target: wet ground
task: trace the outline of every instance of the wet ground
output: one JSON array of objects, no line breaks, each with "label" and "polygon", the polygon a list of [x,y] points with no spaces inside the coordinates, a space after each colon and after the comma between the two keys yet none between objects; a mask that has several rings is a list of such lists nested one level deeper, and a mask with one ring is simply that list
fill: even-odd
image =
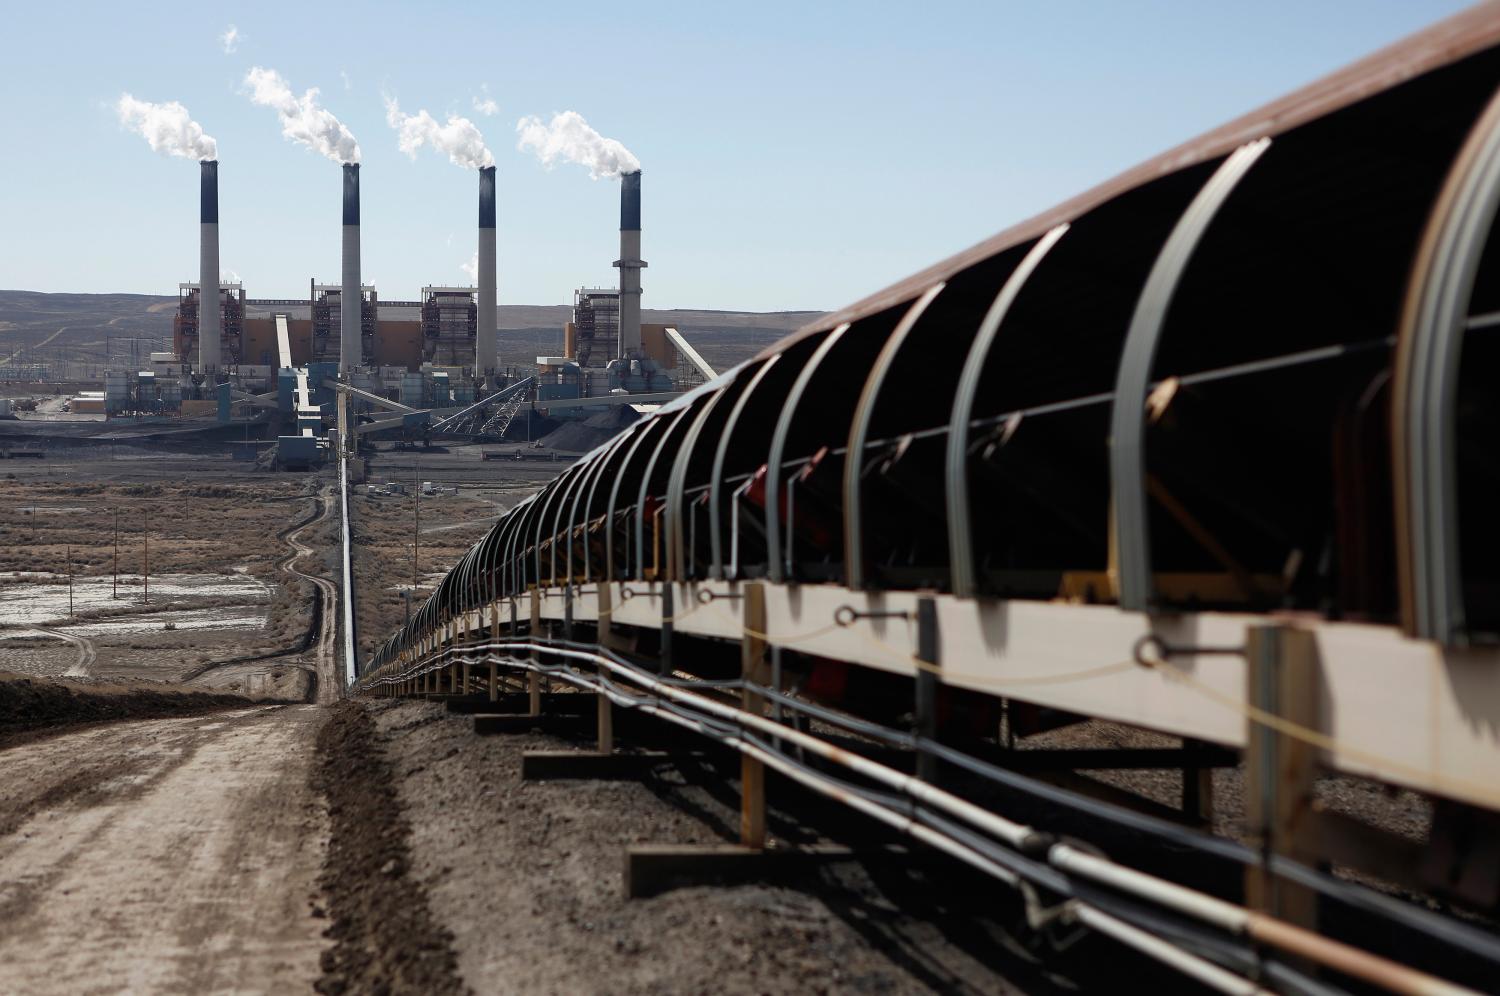
[{"label": "wet ground", "polygon": [[[282,561],[293,552],[283,535],[314,511],[317,477],[253,474],[236,461],[202,454],[183,467],[169,454],[158,454],[153,480],[141,481],[134,473],[145,466],[125,461],[48,460],[22,467],[14,480],[0,477],[0,664],[15,672],[37,676],[176,680],[203,665],[294,648],[305,633],[315,592],[311,583],[284,570]],[[306,570],[326,574],[321,556],[313,556]],[[216,674],[211,682],[223,685],[225,674]]]}]

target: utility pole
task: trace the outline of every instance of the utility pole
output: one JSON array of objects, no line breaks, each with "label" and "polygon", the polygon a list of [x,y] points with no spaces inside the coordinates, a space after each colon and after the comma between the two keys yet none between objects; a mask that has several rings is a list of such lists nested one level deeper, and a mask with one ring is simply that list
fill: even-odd
[{"label": "utility pole", "polygon": [[68,579],[69,607],[69,617],[71,621],[74,617],[73,576],[73,567],[71,557],[71,545],[69,544],[66,548]]},{"label": "utility pole", "polygon": [[146,523],[143,533],[144,541],[144,603],[149,605],[149,523]]},{"label": "utility pole", "polygon": [[119,518],[118,505],[113,509],[114,519],[113,585],[112,599],[118,599],[118,578],[119,534]]}]

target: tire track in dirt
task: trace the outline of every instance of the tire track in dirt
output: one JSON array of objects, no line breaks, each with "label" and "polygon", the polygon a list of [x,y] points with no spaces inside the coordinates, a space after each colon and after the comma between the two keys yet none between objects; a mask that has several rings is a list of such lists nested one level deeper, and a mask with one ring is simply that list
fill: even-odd
[{"label": "tire track in dirt", "polygon": [[316,554],[316,550],[299,540],[302,533],[326,519],[332,506],[332,489],[329,485],[314,500],[314,512],[306,518],[277,534],[292,550],[277,563],[279,569],[295,577],[312,583],[315,589],[310,611],[309,626],[298,646],[265,653],[204,664],[185,673],[180,680],[191,681],[211,671],[228,667],[303,655],[312,652],[312,664],[293,662],[288,665],[307,671],[312,679],[309,700],[327,704],[338,700],[339,684],[335,619],[338,591],[333,581],[320,575],[307,573],[295,566],[299,560]]},{"label": "tire track in dirt", "polygon": [[192,992],[215,991],[306,991],[317,978],[324,923],[310,907],[327,837],[327,818],[310,782],[314,746],[324,713],[312,705],[250,709],[201,717],[118,724],[13,748],[0,768],[0,800],[30,798],[16,831],[0,839],[0,904],[6,928],[0,932],[0,990],[43,993],[106,991]]},{"label": "tire track in dirt", "polygon": [[77,649],[79,656],[77,661],[61,675],[66,678],[80,678],[89,676],[89,670],[96,661],[97,651],[92,641],[85,637],[65,633],[61,631],[37,627],[32,627],[37,631],[72,644]]}]

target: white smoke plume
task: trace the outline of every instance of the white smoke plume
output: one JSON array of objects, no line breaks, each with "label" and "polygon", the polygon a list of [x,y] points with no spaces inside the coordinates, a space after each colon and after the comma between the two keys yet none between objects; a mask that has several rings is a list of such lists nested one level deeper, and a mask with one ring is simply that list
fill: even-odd
[{"label": "white smoke plume", "polygon": [[471,120],[451,114],[445,124],[441,124],[424,109],[414,114],[403,114],[395,98],[385,97],[388,125],[397,131],[399,149],[415,160],[418,149],[427,144],[438,152],[446,153],[454,165],[475,169],[494,165],[494,157],[488,149],[478,128]]},{"label": "white smoke plume", "polygon": [[487,85],[482,85],[480,95],[475,95],[471,98],[475,111],[484,116],[492,116],[498,113],[500,108],[498,104],[489,93]]},{"label": "white smoke plume", "polygon": [[226,30],[218,37],[221,43],[225,54],[233,54],[237,51],[237,47],[241,37],[238,29],[236,25],[230,24]]},{"label": "white smoke plume", "polygon": [[550,169],[559,159],[588,167],[592,179],[611,177],[641,169],[639,160],[617,140],[605,138],[592,128],[581,115],[572,110],[553,114],[551,121],[545,124],[537,116],[523,117],[517,125],[519,151],[534,151],[542,163]]},{"label": "white smoke plume", "polygon": [[460,264],[460,268],[468,277],[471,283],[477,284],[478,278],[478,256],[476,250],[467,263]]},{"label": "white smoke plume", "polygon": [[179,102],[155,103],[138,100],[128,93],[123,93],[117,102],[116,109],[121,124],[144,137],[153,150],[166,155],[203,160],[215,159],[217,155],[216,140],[205,134],[202,127],[191,118],[186,108]]},{"label": "white smoke plume", "polygon": [[319,88],[310,88],[299,97],[293,92],[288,81],[273,69],[253,67],[244,79],[253,103],[273,108],[277,112],[284,137],[303,145],[339,163],[359,163],[360,148],[351,132],[330,112],[318,104]]}]

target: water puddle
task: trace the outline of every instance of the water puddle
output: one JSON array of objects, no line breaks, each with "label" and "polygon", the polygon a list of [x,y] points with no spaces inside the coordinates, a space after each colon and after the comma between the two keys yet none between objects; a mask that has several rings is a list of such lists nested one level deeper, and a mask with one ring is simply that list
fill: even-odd
[{"label": "water puddle", "polygon": [[[0,574],[0,602],[0,625],[37,626],[53,621],[66,624],[70,615],[70,587],[64,574]],[[270,601],[270,587],[248,575],[178,574],[151,576],[149,584],[151,599],[228,598],[253,605]],[[71,586],[72,616],[106,613],[141,605],[145,587],[139,575],[120,575],[117,598],[113,576],[75,578]],[[189,628],[219,628],[249,617],[243,606],[217,610],[217,622]],[[81,625],[146,624],[141,615],[132,613],[129,619],[83,619]],[[169,615],[175,621],[191,613],[173,611]],[[156,620],[155,629],[163,626],[169,616],[163,615]],[[254,625],[261,625],[258,613]],[[74,627],[80,632],[86,631],[79,625]]]}]

